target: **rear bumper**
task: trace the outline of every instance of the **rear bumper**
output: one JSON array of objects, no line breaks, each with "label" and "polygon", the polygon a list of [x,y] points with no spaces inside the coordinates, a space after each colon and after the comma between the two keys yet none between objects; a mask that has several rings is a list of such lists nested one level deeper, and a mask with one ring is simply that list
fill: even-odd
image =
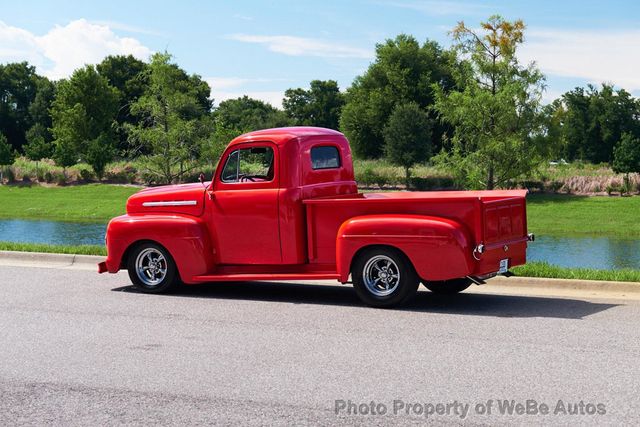
[{"label": "rear bumper", "polygon": [[482,253],[474,252],[474,256],[476,260],[475,268],[472,275],[477,276],[481,276],[493,273],[498,272],[500,268],[500,261],[504,259],[508,259],[508,268],[516,266],[526,264],[526,255],[527,243],[534,238],[532,235],[515,239],[487,244],[482,247]]}]

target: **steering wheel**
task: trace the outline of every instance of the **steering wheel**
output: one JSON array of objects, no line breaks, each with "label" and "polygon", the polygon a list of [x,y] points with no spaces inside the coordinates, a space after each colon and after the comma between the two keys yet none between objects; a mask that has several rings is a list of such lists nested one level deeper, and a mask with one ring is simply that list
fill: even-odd
[{"label": "steering wheel", "polygon": [[239,176],[239,181],[242,182],[246,182],[248,181],[255,182],[254,176],[248,175],[243,174]]}]

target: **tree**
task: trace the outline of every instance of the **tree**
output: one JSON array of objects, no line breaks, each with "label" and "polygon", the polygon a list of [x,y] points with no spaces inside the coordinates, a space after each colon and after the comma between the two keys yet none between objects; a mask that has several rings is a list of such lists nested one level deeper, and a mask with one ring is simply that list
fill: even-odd
[{"label": "tree", "polygon": [[210,130],[206,123],[207,111],[199,96],[202,90],[199,78],[194,76],[184,79],[184,72],[171,62],[171,55],[165,52],[153,54],[149,65],[148,76],[149,85],[145,93],[131,107],[131,112],[138,117],[138,124],[129,128],[130,138],[152,153],[146,158],[146,166],[150,173],[166,183],[182,180],[185,173],[189,171],[189,163],[197,156],[202,140]]},{"label": "tree", "polygon": [[588,86],[586,90],[582,88],[577,88],[564,94],[562,98],[562,103],[567,112],[563,125],[563,135],[566,142],[567,158],[589,161],[594,163],[609,162],[613,159],[613,152],[614,148],[624,133],[630,133],[636,136],[640,136],[640,124],[638,120],[640,113],[640,104],[624,89],[615,90],[611,85],[604,84],[600,90],[592,85]]},{"label": "tree", "polygon": [[25,62],[19,63],[11,63],[4,65],[0,65],[0,132],[4,134],[8,141],[16,150],[20,150],[26,141],[25,136],[26,131],[32,125],[29,113],[29,107],[36,96],[38,80],[43,79],[36,74],[34,67]]},{"label": "tree", "polygon": [[15,154],[11,146],[8,142],[6,137],[0,133],[0,185],[3,181],[3,176],[4,166],[13,164],[15,158]]},{"label": "tree", "polygon": [[26,138],[28,142],[23,147],[26,156],[31,160],[36,161],[36,175],[38,175],[39,161],[45,158],[50,158],[53,153],[53,145],[49,142],[46,141],[44,135],[48,134],[48,130],[44,129],[40,123],[36,123],[27,131]]},{"label": "tree", "polygon": [[442,152],[438,157],[439,163],[454,173],[457,179],[468,187],[492,189],[503,185],[529,171],[540,163],[547,147],[539,144],[545,140],[537,137],[544,132],[540,112],[544,78],[533,63],[526,68],[519,64],[515,55],[517,47],[522,43],[525,26],[522,21],[509,22],[496,14],[481,24],[482,32],[477,32],[461,22],[452,31],[456,49],[464,55],[465,61],[460,73],[456,74],[457,85],[462,90],[446,93],[436,86],[436,108],[442,119],[456,126],[449,153]]},{"label": "tree", "polygon": [[299,125],[324,127],[338,130],[341,111],[344,104],[344,97],[340,92],[337,82],[332,80],[325,81],[317,80],[313,80],[310,84],[310,89],[306,90],[301,88],[286,90],[283,102],[284,111]]},{"label": "tree", "polygon": [[277,127],[287,126],[293,124],[283,111],[277,109],[263,101],[251,98],[245,95],[245,96],[234,99],[225,100],[215,109],[214,114],[216,121],[226,128],[236,129],[238,134],[256,130]]},{"label": "tree", "polygon": [[148,65],[144,62],[131,55],[109,55],[99,64],[95,66],[100,75],[105,77],[111,86],[118,90],[119,102],[118,111],[116,117],[117,126],[116,131],[118,141],[117,146],[119,151],[124,153],[131,151],[129,145],[128,125],[135,125],[137,119],[130,111],[131,105],[137,101],[144,93],[148,86]]},{"label": "tree", "polygon": [[51,111],[53,123],[53,133],[55,140],[54,158],[59,165],[65,168],[76,163],[79,158],[88,162],[92,167],[98,178],[102,177],[106,163],[112,159],[115,154],[115,140],[113,128],[118,107],[118,94],[115,88],[109,85],[105,77],[99,75],[93,66],[89,65],[75,71],[69,80],[60,82]]},{"label": "tree", "polygon": [[[42,140],[45,145],[51,144],[53,137],[51,133],[52,123],[50,109],[55,98],[55,84],[43,77],[38,80],[36,94],[28,109],[30,118],[31,126],[26,132],[25,137],[27,143],[32,143],[37,139],[39,144]],[[50,154],[41,157],[41,158],[50,156]]]},{"label": "tree", "polygon": [[[376,58],[363,75],[357,77],[346,93],[346,103],[342,109],[341,128],[351,142],[357,156],[364,158],[377,158],[383,154],[384,139],[383,130],[396,104],[416,103],[430,115],[431,119],[435,118],[435,114],[431,109],[434,103],[434,86],[440,87],[443,93],[447,93],[454,88],[453,74],[457,66],[454,52],[443,50],[436,42],[428,41],[421,45],[411,36],[401,34],[394,39],[390,39],[376,46]],[[452,131],[447,123],[434,121],[433,132],[433,141],[438,149],[443,137]]]},{"label": "tree", "polygon": [[421,109],[416,103],[409,103],[396,105],[383,131],[385,142],[384,151],[387,158],[394,164],[404,167],[405,171],[406,187],[409,188],[410,184],[410,169],[413,165],[430,157],[432,144],[431,137],[431,125],[430,120],[426,112]]},{"label": "tree", "polygon": [[614,149],[614,154],[612,166],[614,172],[619,173],[624,173],[625,188],[629,191],[630,189],[630,184],[629,173],[640,173],[640,138],[635,137],[629,133],[625,133]]}]

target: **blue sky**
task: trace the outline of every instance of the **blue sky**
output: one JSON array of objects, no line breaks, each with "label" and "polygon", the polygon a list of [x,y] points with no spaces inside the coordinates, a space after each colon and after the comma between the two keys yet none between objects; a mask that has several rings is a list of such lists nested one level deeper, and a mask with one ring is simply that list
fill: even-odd
[{"label": "blue sky", "polygon": [[523,62],[535,60],[547,76],[547,99],[551,99],[576,86],[610,81],[640,97],[640,1],[498,1],[484,2],[440,0],[246,1],[187,1],[164,3],[159,1],[111,0],[107,2],[69,1],[1,1],[0,5],[0,63],[27,60],[36,65],[39,72],[53,78],[65,77],[82,64],[99,62],[104,55],[130,53],[145,60],[154,51],[168,50],[186,71],[202,75],[210,84],[216,101],[247,94],[279,106],[284,90],[291,87],[306,87],[311,79],[336,79],[342,89],[346,89],[357,75],[363,72],[372,60],[375,44],[400,33],[412,34],[420,40],[433,39],[447,47],[450,42],[447,33],[460,19],[473,27],[491,14],[498,13],[509,19],[522,18],[527,25],[526,42],[519,55]]}]

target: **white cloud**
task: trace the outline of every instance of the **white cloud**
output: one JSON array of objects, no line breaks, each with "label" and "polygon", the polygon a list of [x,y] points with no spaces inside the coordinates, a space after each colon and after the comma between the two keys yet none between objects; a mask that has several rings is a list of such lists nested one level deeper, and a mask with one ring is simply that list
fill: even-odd
[{"label": "white cloud", "polygon": [[233,34],[226,37],[229,39],[249,43],[253,43],[265,45],[271,51],[291,56],[313,56],[331,58],[362,58],[369,59],[373,57],[373,51],[336,43],[315,39],[283,35],[272,36],[241,34]]},{"label": "white cloud", "polygon": [[577,30],[551,30],[532,29],[525,34],[527,38],[520,50],[518,57],[525,62],[535,61],[542,71],[550,75],[579,78],[598,84],[603,82],[612,83],[631,91],[640,89],[640,55],[640,30],[628,30],[610,31],[595,30],[591,31]]},{"label": "white cloud", "polygon": [[284,91],[219,91],[212,88],[211,95],[217,106],[221,102],[229,99],[233,99],[245,96],[263,101],[270,104],[274,107],[281,109],[282,107],[282,101],[284,97]]},{"label": "white cloud", "polygon": [[261,100],[268,103],[277,108],[282,108],[282,100],[284,96],[284,91],[268,90],[260,90],[250,89],[246,87],[258,87],[266,83],[281,82],[289,81],[288,79],[276,78],[251,78],[229,77],[207,77],[203,79],[211,86],[211,96],[214,100],[216,105],[225,100],[238,98],[246,95],[252,98]]},{"label": "white cloud", "polygon": [[0,20],[0,62],[27,61],[36,66],[38,72],[52,79],[57,79],[69,76],[74,70],[87,64],[97,64],[107,55],[130,54],[140,59],[147,59],[152,52],[137,40],[129,37],[120,37],[113,32],[109,26],[91,23],[84,19],[80,19],[71,22],[65,26],[56,26],[43,36],[38,36],[26,30],[8,25]]}]

